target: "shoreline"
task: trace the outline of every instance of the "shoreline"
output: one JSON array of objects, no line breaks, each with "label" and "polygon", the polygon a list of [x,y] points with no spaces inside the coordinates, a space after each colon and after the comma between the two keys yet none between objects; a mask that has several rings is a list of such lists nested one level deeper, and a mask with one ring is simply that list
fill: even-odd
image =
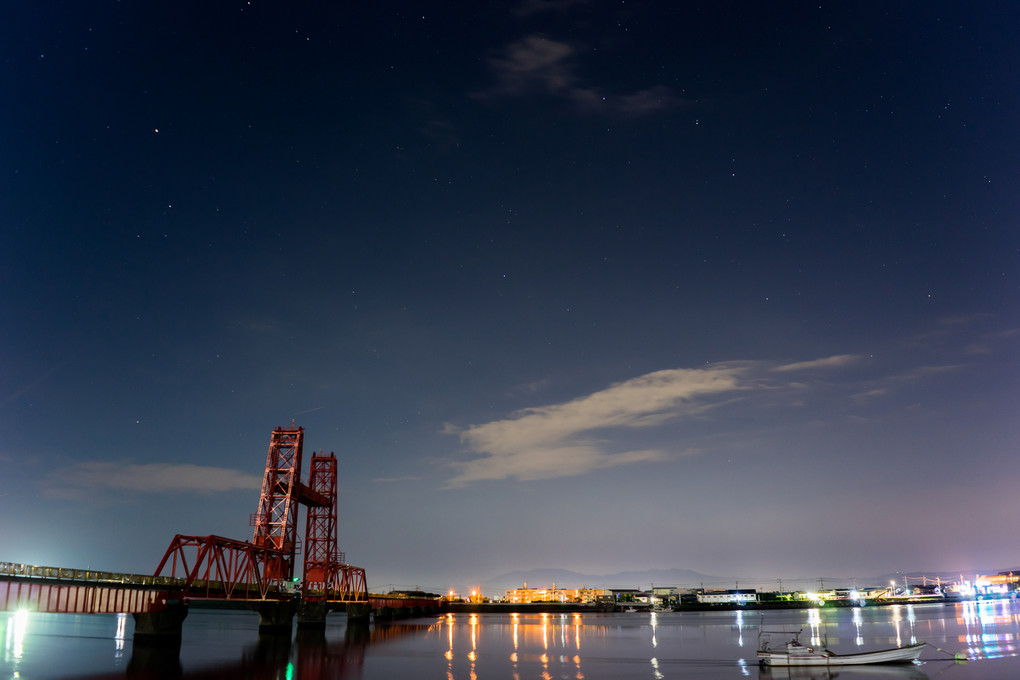
[{"label": "shoreline", "polygon": [[741,605],[733,603],[707,604],[681,604],[669,609],[653,610],[649,607],[639,607],[632,611],[624,611],[632,605],[600,605],[576,603],[501,603],[497,602],[477,603],[447,603],[445,610],[452,613],[584,613],[645,613],[653,611],[660,613],[675,612],[747,611],[815,609],[841,609],[857,607],[884,607],[900,605],[917,605],[928,604],[949,606],[968,601],[962,598],[907,598],[893,601],[874,601],[861,605],[853,601],[827,601],[822,604],[810,601],[762,602]]}]

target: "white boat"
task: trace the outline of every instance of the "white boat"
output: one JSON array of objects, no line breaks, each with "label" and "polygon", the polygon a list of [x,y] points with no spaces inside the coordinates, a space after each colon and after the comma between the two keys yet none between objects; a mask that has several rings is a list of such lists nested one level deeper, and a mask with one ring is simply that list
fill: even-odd
[{"label": "white boat", "polygon": [[774,649],[770,646],[768,633],[760,634],[757,656],[760,665],[767,666],[833,666],[871,664],[908,663],[918,659],[925,646],[925,642],[903,647],[850,654],[837,654],[824,647],[819,648],[802,645],[799,640],[799,631],[781,648]]}]

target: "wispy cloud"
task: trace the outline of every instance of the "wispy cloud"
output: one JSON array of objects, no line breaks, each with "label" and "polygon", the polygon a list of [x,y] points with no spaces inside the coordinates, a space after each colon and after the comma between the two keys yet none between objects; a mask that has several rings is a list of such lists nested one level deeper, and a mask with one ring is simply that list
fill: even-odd
[{"label": "wispy cloud", "polygon": [[879,397],[883,397],[887,395],[889,391],[886,387],[876,387],[859,393],[851,395],[851,398],[857,400],[864,400]]},{"label": "wispy cloud", "polygon": [[951,365],[937,365],[917,366],[901,371],[861,381],[859,390],[848,395],[855,402],[862,403],[868,400],[891,397],[911,386],[941,375],[960,371],[965,369],[964,365],[955,364]]},{"label": "wispy cloud", "polygon": [[975,323],[994,318],[994,315],[985,312],[943,317],[938,322],[944,326],[969,326]]},{"label": "wispy cloud", "polygon": [[490,63],[500,82],[498,91],[507,94],[518,94],[540,90],[556,93],[567,93],[575,88],[574,66],[569,62],[575,51],[569,44],[539,35],[530,35],[510,44],[497,56],[491,59]]},{"label": "wispy cloud", "polygon": [[858,355],[844,354],[828,357],[777,366],[772,370],[782,372],[791,371],[810,370],[822,368],[839,368],[856,363],[862,358]]},{"label": "wispy cloud", "polygon": [[[522,409],[501,419],[462,428],[447,423],[443,433],[459,436],[468,459],[450,463],[456,473],[446,482],[449,489],[487,480],[536,480],[583,475],[596,470],[645,462],[660,461],[701,452],[692,441],[690,446],[648,446],[646,438],[661,440],[663,433],[654,429],[672,424],[721,418],[721,410],[744,404],[733,423],[773,423],[782,409],[797,410],[798,418],[821,422],[828,417],[843,421],[874,417],[870,401],[892,397],[907,386],[966,368],[963,364],[923,365],[883,374],[883,365],[856,354],[843,354],[784,364],[765,361],[726,362],[695,369],[666,369],[642,375],[570,401]],[[810,407],[812,413],[803,416],[803,409]]]},{"label": "wispy cloud", "polygon": [[59,366],[52,366],[39,376],[27,384],[22,386],[10,394],[0,397],[0,408],[3,408],[14,402],[25,394],[30,392],[43,383],[58,370]]},{"label": "wispy cloud", "polygon": [[632,92],[617,93],[602,89],[583,80],[577,72],[579,50],[574,45],[539,34],[531,34],[511,43],[490,60],[490,66],[497,80],[497,85],[478,95],[483,98],[495,96],[520,96],[541,93],[555,96],[571,103],[584,112],[629,116],[638,116],[676,107],[683,104],[668,87],[655,86]]},{"label": "wispy cloud", "polygon": [[906,346],[915,349],[923,348],[927,349],[951,346],[959,342],[974,343],[992,337],[980,331],[982,327],[987,326],[988,322],[994,321],[996,317],[988,313],[974,313],[970,314],[944,317],[938,320],[937,326],[915,334],[906,341]]},{"label": "wispy cloud", "polygon": [[889,382],[913,382],[921,380],[937,375],[961,370],[963,365],[956,364],[952,365],[940,365],[918,366],[889,377]]},{"label": "wispy cloud", "polygon": [[548,379],[541,379],[530,382],[513,386],[507,390],[507,394],[527,395],[540,393],[549,387],[552,381]]},{"label": "wispy cloud", "polygon": [[457,433],[470,451],[481,456],[469,461],[457,463],[458,472],[448,483],[448,487],[458,487],[475,481],[514,478],[522,480],[544,479],[584,474],[593,470],[627,464],[665,459],[671,453],[656,449],[615,450],[609,444],[596,438],[594,432],[616,428],[649,428],[683,417],[694,417],[717,405],[722,397],[753,387],[753,382],[744,378],[752,366],[748,363],[729,363],[702,369],[667,369],[643,375],[569,402],[520,410],[505,419],[460,429],[447,425],[446,433]]},{"label": "wispy cloud", "polygon": [[1012,339],[1017,338],[1020,334],[1020,328],[1011,328],[992,334],[988,337],[999,339]]},{"label": "wispy cloud", "polygon": [[135,464],[120,462],[90,461],[75,464],[55,471],[44,480],[43,489],[45,495],[52,498],[75,499],[101,496],[106,493],[119,492],[159,493],[164,492],[197,492],[202,493],[259,489],[262,482],[260,477],[230,469],[186,464],[176,465],[159,463],[147,464]]}]

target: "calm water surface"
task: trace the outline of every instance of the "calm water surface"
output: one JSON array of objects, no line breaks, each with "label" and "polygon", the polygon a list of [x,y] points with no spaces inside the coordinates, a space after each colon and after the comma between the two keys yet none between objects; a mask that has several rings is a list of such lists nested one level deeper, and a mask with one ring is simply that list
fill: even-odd
[{"label": "calm water surface", "polygon": [[[571,614],[536,615],[460,614],[367,626],[347,626],[344,615],[330,615],[325,634],[259,637],[255,613],[192,610],[186,619],[180,650],[133,645],[133,617],[121,615],[0,614],[0,680],[39,680],[51,678],[213,678],[348,679],[433,678],[447,680],[565,680],[701,678],[811,679],[816,678],[915,680],[938,677],[946,680],[1020,678],[1020,604],[1004,601],[941,605],[776,611],[765,614],[765,629],[804,630],[800,639],[844,654],[919,642],[929,642],[919,665],[846,667],[830,673],[824,669],[760,669],[754,662],[761,616],[758,612]],[[956,663],[952,654],[963,652],[969,661]]]}]

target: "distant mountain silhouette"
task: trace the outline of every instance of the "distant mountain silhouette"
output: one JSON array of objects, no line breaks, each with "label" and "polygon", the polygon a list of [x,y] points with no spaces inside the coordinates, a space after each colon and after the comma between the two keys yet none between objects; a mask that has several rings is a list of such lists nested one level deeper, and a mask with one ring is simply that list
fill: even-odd
[{"label": "distant mountain silhouette", "polygon": [[490,578],[481,584],[484,588],[504,591],[510,589],[522,588],[525,582],[532,588],[551,588],[554,584],[559,588],[579,588],[583,586],[599,588],[630,588],[646,590],[653,586],[676,586],[693,587],[703,583],[716,585],[725,582],[733,582],[732,578],[707,575],[687,569],[658,569],[638,571],[633,570],[609,574],[586,574],[564,569],[546,568],[527,570],[516,570]]}]

